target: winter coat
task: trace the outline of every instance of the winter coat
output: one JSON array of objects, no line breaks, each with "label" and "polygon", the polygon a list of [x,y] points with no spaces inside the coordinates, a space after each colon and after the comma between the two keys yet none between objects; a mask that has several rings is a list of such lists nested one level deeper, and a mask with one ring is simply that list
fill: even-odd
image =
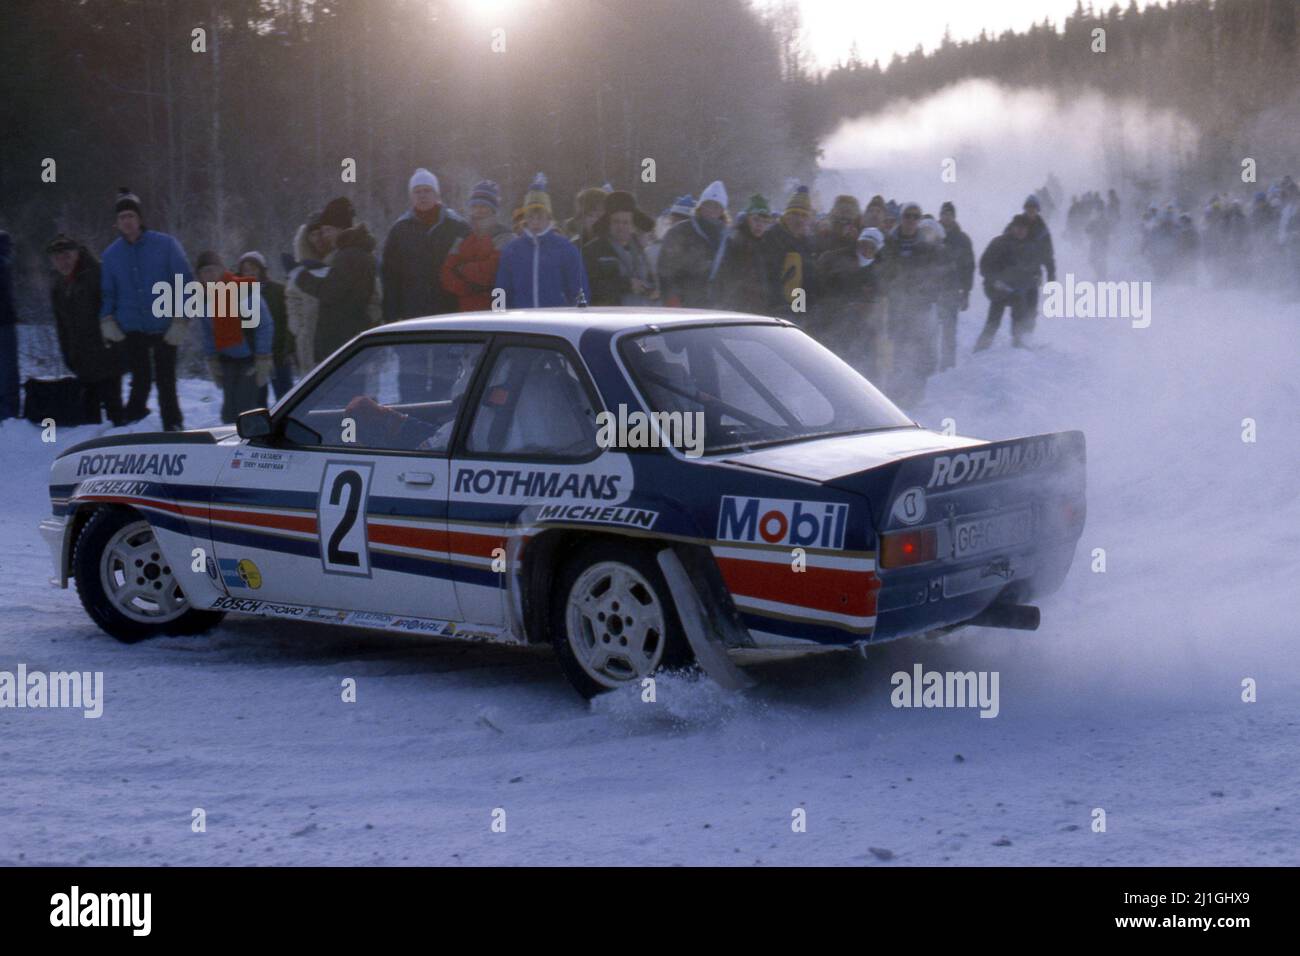
[{"label": "winter coat", "polygon": [[[217,297],[211,312],[206,308],[207,300],[205,296],[205,310],[200,322],[204,354],[209,357],[216,355],[234,359],[240,359],[271,354],[274,340],[274,320],[264,294],[261,299],[257,326],[244,326],[244,318],[237,312],[226,309],[229,303]],[[218,281],[222,283],[244,284],[256,281],[252,277],[238,276],[226,271]]]},{"label": "winter coat", "polygon": [[364,224],[358,224],[339,233],[327,274],[322,277],[315,275],[315,271],[295,270],[296,282],[301,289],[317,299],[319,308],[315,339],[314,363],[318,363],[372,324],[370,305],[376,284],[377,264],[373,253],[377,243]]},{"label": "winter coat", "polygon": [[286,285],[265,278],[261,280],[261,291],[273,325],[273,336],[272,355],[277,366],[287,365],[294,354],[295,346],[294,337],[288,322],[286,295]]},{"label": "winter coat", "polygon": [[12,237],[6,232],[0,231],[0,326],[7,326],[16,325],[17,317],[14,301]]},{"label": "winter coat", "polygon": [[580,219],[575,216],[565,221],[562,227],[562,231],[568,239],[572,242],[581,250],[586,244],[600,237],[593,230],[584,229]]},{"label": "winter coat", "polygon": [[846,319],[852,322],[860,321],[869,307],[876,303],[880,296],[879,271],[880,259],[875,259],[866,266],[861,264],[855,247],[847,248],[841,247],[824,253],[817,259],[817,269],[821,282],[822,293],[819,299],[819,310],[829,324]]},{"label": "winter coat", "polygon": [[945,269],[943,284],[943,292],[958,298],[968,295],[972,287],[975,268],[972,241],[955,221],[950,228],[945,229],[944,247]]},{"label": "winter coat", "polygon": [[591,304],[603,306],[647,306],[654,301],[645,295],[632,292],[632,278],[638,278],[652,288],[656,281],[647,258],[637,239],[633,237],[626,248],[619,250],[609,237],[598,237],[582,247],[583,260],[591,288]]},{"label": "winter coat", "polygon": [[[285,307],[289,331],[293,337],[295,353],[300,373],[304,373],[315,366],[315,331],[318,314],[318,301],[292,281],[286,284],[284,293]],[[297,231],[294,241],[294,256],[296,265],[317,272],[322,278],[326,273],[325,265],[331,258],[328,254],[323,262],[307,240],[308,225],[304,224]]]},{"label": "winter coat", "polygon": [[[1036,269],[1045,267],[1048,281],[1054,281],[1056,269],[1052,239],[1046,222],[1040,217],[1035,225],[1031,226],[1026,241],[1033,251]],[[1034,285],[1038,285],[1036,279]]]},{"label": "winter coat", "polygon": [[490,234],[481,235],[472,231],[454,244],[443,262],[440,277],[442,288],[457,299],[459,312],[485,311],[491,308],[493,290],[502,250],[515,237],[507,227],[498,224]]},{"label": "winter coat", "polygon": [[[990,242],[979,260],[979,269],[987,296],[992,300],[1004,298],[1015,292],[1024,292],[1037,287],[1040,267],[1037,252],[1028,239],[1018,240],[1013,237],[1009,228]],[[999,282],[1010,288],[999,289],[994,286]]]},{"label": "winter coat", "polygon": [[453,245],[469,233],[470,227],[457,213],[444,205],[439,205],[433,225],[425,225],[411,209],[399,217],[390,229],[383,245],[380,271],[383,292],[382,315],[384,322],[457,311],[459,307],[457,296],[443,287],[440,276],[443,263]]},{"label": "winter coat", "polygon": [[538,237],[526,230],[506,245],[501,254],[495,285],[505,290],[507,308],[534,308],[572,306],[576,304],[580,292],[590,302],[590,291],[581,253],[573,243],[552,226]]},{"label": "winter coat", "polygon": [[133,244],[120,236],[105,251],[101,264],[101,317],[112,315],[123,332],[137,332],[160,334],[166,331],[172,321],[170,317],[153,315],[153,284],[164,281],[170,288],[179,276],[184,284],[194,280],[181,244],[169,235],[146,228]]},{"label": "winter coat", "polygon": [[721,222],[694,216],[669,228],[664,237],[658,259],[658,272],[664,305],[700,308],[709,306],[709,279],[713,272],[714,260],[720,249],[725,229]]},{"label": "winter coat", "polygon": [[764,266],[759,239],[754,237],[746,225],[744,215],[738,218],[735,228],[726,235],[720,261],[712,281],[711,300],[716,307],[747,313],[764,314],[768,306],[768,295]]},{"label": "winter coat", "polygon": [[54,274],[51,286],[51,301],[60,349],[65,363],[75,376],[87,382],[97,382],[120,374],[120,361],[115,349],[109,349],[101,336],[99,321],[101,298],[101,279],[99,263],[85,246],[78,246],[78,262],[70,277]]},{"label": "winter coat", "polygon": [[819,284],[814,251],[814,243],[812,237],[798,237],[788,229],[783,221],[779,221],[765,232],[760,242],[768,304],[767,311],[774,315],[788,315],[796,289],[804,289],[806,309],[810,311],[817,300]]},{"label": "winter coat", "polygon": [[918,235],[909,241],[902,236],[900,228],[896,226],[886,238],[881,254],[881,285],[887,298],[891,327],[899,320],[921,315],[937,300],[945,268],[943,245],[927,242]]}]

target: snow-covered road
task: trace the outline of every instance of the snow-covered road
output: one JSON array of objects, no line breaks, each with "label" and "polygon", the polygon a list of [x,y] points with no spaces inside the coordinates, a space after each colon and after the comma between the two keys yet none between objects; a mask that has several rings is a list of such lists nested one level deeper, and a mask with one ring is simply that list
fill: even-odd
[{"label": "snow-covered road", "polygon": [[[1300,347],[1300,309],[1279,299],[1187,291],[1157,297],[1152,327],[1136,331],[1124,320],[1041,320],[1039,351],[996,348],[935,379],[917,416],[931,427],[951,416],[959,433],[992,438],[1079,427],[1089,438],[1089,523],[1064,591],[1043,603],[1043,626],[1036,634],[970,629],[939,641],[906,641],[879,647],[868,660],[843,655],[765,669],[757,690],[731,695],[704,681],[663,678],[654,705],[629,692],[581,704],[546,654],[232,617],[211,636],[122,646],[96,630],[71,592],[48,588],[48,557],[35,525],[48,510],[44,476],[56,449],[90,436],[92,429],[65,430],[51,447],[25,422],[0,427],[0,669],[104,671],[104,716],[85,720],[78,711],[0,709],[0,864],[513,864],[1300,864],[1300,669],[1295,608],[1300,560]],[[998,671],[1001,713],[992,720],[970,710],[892,708],[890,675],[919,663],[929,670]],[[186,382],[186,421],[195,426],[216,421],[210,388]],[[340,682],[357,679],[357,703],[342,703]],[[967,350],[980,320],[967,312],[961,333]],[[1242,443],[1241,420],[1257,420],[1258,442]],[[1106,549],[1106,573],[1090,571],[1092,549]],[[1241,701],[1244,678],[1258,681],[1258,702]],[[206,833],[191,832],[193,809],[206,810]],[[807,810],[806,833],[791,830],[795,808]],[[494,808],[505,810],[505,833],[492,831]],[[1094,808],[1105,810],[1106,832],[1093,832]]]}]

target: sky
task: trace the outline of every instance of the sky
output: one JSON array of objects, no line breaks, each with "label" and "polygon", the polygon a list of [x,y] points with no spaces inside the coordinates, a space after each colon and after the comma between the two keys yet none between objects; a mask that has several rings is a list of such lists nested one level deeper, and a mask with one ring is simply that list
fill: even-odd
[{"label": "sky", "polygon": [[[955,40],[975,38],[983,28],[995,35],[1007,29],[1022,31],[1047,17],[1058,27],[1076,7],[1076,0],[913,0],[795,0],[801,20],[804,49],[814,57],[818,68],[829,68],[848,56],[851,44],[856,40],[860,57],[866,64],[878,59],[885,67],[894,53],[908,54],[919,42],[928,52],[939,44],[947,27]],[[782,0],[756,0],[758,7],[779,8]],[[1094,9],[1108,9],[1115,0],[1093,0]],[[1146,0],[1139,0],[1139,6],[1146,6]]]}]

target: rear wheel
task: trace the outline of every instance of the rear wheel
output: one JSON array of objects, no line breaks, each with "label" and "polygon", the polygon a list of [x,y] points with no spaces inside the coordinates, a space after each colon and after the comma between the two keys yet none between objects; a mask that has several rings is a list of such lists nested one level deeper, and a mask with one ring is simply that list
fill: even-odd
[{"label": "rear wheel", "polygon": [[72,562],[78,595],[87,613],[103,631],[128,644],[161,635],[193,635],[209,630],[223,619],[222,613],[193,609],[179,585],[173,568],[162,553],[152,527],[136,513],[125,509],[100,509],[90,518],[76,541]]},{"label": "rear wheel", "polygon": [[565,565],[552,609],[551,635],[562,670],[578,692],[586,698],[640,681],[660,669],[684,666],[692,659],[662,573],[648,549],[601,542],[586,546]]}]

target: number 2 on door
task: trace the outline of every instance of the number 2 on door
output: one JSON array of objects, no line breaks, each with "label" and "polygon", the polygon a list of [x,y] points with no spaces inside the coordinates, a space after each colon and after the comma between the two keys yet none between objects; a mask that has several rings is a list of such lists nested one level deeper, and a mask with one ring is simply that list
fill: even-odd
[{"label": "number 2 on door", "polygon": [[370,569],[367,539],[366,505],[372,465],[349,462],[327,462],[318,501],[318,522],[322,563],[325,572],[369,576]]}]

